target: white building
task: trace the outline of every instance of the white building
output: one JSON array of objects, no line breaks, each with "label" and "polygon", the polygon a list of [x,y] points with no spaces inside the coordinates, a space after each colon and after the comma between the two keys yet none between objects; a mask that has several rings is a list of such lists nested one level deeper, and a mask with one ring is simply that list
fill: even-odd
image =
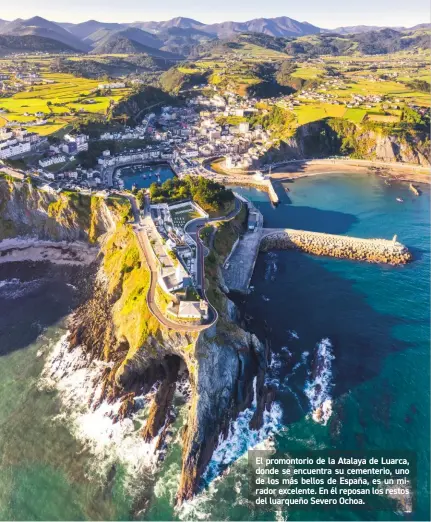
[{"label": "white building", "polygon": [[17,143],[16,145],[12,145],[8,147],[5,147],[0,149],[0,159],[5,159],[20,155],[31,151],[31,146],[30,142],[23,142],[21,143]]},{"label": "white building", "polygon": [[245,133],[249,132],[249,122],[240,122],[239,125],[239,132],[241,133]]},{"label": "white building", "polygon": [[66,157],[63,155],[57,155],[41,160],[39,160],[39,165],[44,168],[52,165],[66,162]]},{"label": "white building", "polygon": [[101,90],[108,89],[116,89],[125,88],[125,83],[121,82],[114,82],[110,83],[104,84],[99,84],[98,87],[98,89],[103,89]]}]

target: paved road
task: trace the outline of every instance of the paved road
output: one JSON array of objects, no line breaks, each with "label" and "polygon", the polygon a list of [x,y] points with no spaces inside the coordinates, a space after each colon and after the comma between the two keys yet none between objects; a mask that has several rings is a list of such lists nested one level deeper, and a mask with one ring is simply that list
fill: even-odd
[{"label": "paved road", "polygon": [[240,200],[235,197],[235,207],[227,216],[215,218],[210,218],[196,219],[190,225],[188,232],[192,236],[196,243],[197,247],[197,257],[196,261],[198,285],[209,306],[209,319],[207,324],[197,325],[192,325],[180,323],[170,319],[159,309],[155,301],[155,297],[158,279],[158,267],[156,258],[149,240],[150,230],[154,226],[149,213],[149,200],[146,195],[144,215],[142,219],[138,205],[134,196],[128,193],[120,192],[130,201],[134,218],[133,229],[137,238],[140,249],[145,259],[150,270],[150,287],[147,294],[147,304],[151,313],[157,318],[160,323],[166,327],[177,331],[188,332],[200,332],[212,326],[218,320],[218,314],[214,307],[210,304],[205,294],[204,275],[204,260],[206,247],[203,244],[199,236],[199,231],[207,222],[226,221],[233,219],[241,210],[242,204]]},{"label": "paved road", "polygon": [[207,248],[203,244],[199,236],[199,232],[208,222],[228,221],[234,218],[240,211],[242,207],[241,201],[237,198],[235,198],[235,207],[227,216],[214,218],[201,218],[193,220],[187,224],[186,223],[185,231],[190,235],[197,245],[196,274],[197,285],[199,289],[204,290],[204,259]]},{"label": "paved road", "polygon": [[[150,270],[150,287],[148,291],[146,299],[149,310],[158,320],[161,324],[170,329],[183,332],[199,332],[208,328],[217,321],[218,317],[217,312],[209,302],[209,319],[207,324],[195,325],[180,323],[170,319],[159,309],[155,301],[156,290],[158,279],[158,265],[151,245],[149,240],[150,228],[154,226],[148,212],[149,204],[148,197],[146,201],[144,216],[142,220],[140,213],[135,197],[126,193],[122,194],[128,198],[131,204],[134,218],[133,229],[137,238],[140,249]],[[203,254],[202,256],[202,264],[203,262]]]}]

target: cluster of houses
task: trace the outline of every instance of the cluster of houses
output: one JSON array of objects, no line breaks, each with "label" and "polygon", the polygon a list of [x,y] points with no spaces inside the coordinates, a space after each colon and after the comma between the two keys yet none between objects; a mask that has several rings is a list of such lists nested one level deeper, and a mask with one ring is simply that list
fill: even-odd
[{"label": "cluster of houses", "polygon": [[38,134],[29,132],[24,129],[14,129],[7,127],[2,127],[0,130],[0,159],[8,159],[18,157],[22,155],[27,154],[43,142],[47,141],[47,139],[39,136]]},{"label": "cluster of houses", "polygon": [[142,121],[141,125],[138,125],[134,128],[126,126],[123,130],[111,131],[105,132],[101,134],[99,139],[102,141],[106,141],[113,140],[117,141],[128,140],[143,140],[146,136],[147,130],[151,130],[151,121],[155,118],[155,114],[151,113]]},{"label": "cluster of houses", "polygon": [[51,145],[47,156],[39,160],[39,167],[46,168],[55,165],[65,163],[68,161],[74,161],[76,153],[88,150],[88,142],[89,138],[88,135],[80,134],[74,135],[66,134],[60,144],[56,145]]},{"label": "cluster of houses", "polygon": [[[143,138],[148,139],[151,144],[132,150],[126,150],[113,156],[107,148],[98,159],[98,165],[102,170],[116,167],[124,164],[158,160],[171,161],[176,164],[179,172],[192,166],[195,158],[218,156],[229,156],[229,168],[247,168],[258,162],[259,156],[263,154],[271,144],[269,132],[262,129],[262,125],[255,125],[252,130],[245,117],[257,112],[253,101],[241,102],[232,97],[227,102],[220,96],[215,96],[215,104],[206,106],[205,110],[199,111],[195,99],[186,107],[162,107],[159,115],[150,114],[136,130],[129,129],[116,133],[107,132],[101,135],[101,140]],[[240,121],[236,124],[222,122],[231,116],[239,117]],[[197,100],[206,100],[206,98],[198,96]]]},{"label": "cluster of houses", "polygon": [[[197,285],[197,254],[195,241],[184,231],[184,226],[189,219],[192,212],[205,217],[209,216],[197,205],[191,201],[168,205],[167,203],[151,205],[150,215],[154,226],[151,238],[152,248],[158,260],[158,283],[162,290],[172,298],[166,310],[167,314],[181,320],[204,321],[208,319],[208,303],[203,299],[195,300],[198,293],[194,292],[195,298],[190,300],[187,293]],[[170,261],[166,262],[166,255]]]}]

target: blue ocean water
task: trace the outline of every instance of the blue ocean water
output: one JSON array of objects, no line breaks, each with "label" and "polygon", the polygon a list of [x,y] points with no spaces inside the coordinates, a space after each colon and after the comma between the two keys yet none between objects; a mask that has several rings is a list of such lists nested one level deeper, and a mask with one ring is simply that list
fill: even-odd
[{"label": "blue ocean water", "polygon": [[165,181],[174,177],[174,173],[168,165],[160,164],[162,165],[146,166],[139,166],[139,165],[127,167],[123,167],[121,170],[125,188],[131,190],[134,184],[138,188],[149,188],[152,183],[157,182],[163,183]]},{"label": "blue ocean water", "polygon": [[[214,469],[224,470],[223,460],[233,463],[198,496],[180,509],[174,508],[180,470],[181,448],[180,425],[185,422],[187,409],[180,408],[170,448],[158,472],[141,483],[143,499],[130,498],[123,468],[119,464],[113,479],[104,483],[94,469],[91,450],[73,437],[66,422],[57,421],[60,407],[56,391],[40,390],[38,382],[45,355],[65,331],[60,317],[75,306],[74,289],[78,279],[72,272],[56,273],[55,279],[47,268],[0,266],[0,497],[0,519],[28,520],[33,519],[56,520],[71,519],[220,520],[429,520],[429,484],[430,330],[429,326],[430,228],[429,187],[422,186],[422,195],[416,198],[405,183],[386,184],[381,177],[363,174],[333,174],[300,179],[290,184],[278,208],[271,207],[266,194],[252,189],[234,188],[253,200],[263,213],[267,227],[288,227],[360,236],[392,238],[394,234],[413,251],[414,261],[406,266],[394,267],[315,257],[290,250],[260,254],[252,281],[254,292],[238,301],[249,320],[248,328],[269,339],[274,354],[271,366],[271,382],[278,387],[276,412],[267,422],[274,431],[273,443],[281,451],[304,449],[409,449],[417,452],[419,465],[419,499],[417,512],[405,516],[394,512],[369,513],[362,511],[281,511],[266,513],[252,511],[247,501],[247,445],[257,440],[256,434],[248,432],[245,414],[232,426],[231,437],[213,464]],[[317,346],[324,345],[329,356],[324,390],[333,405],[326,425],[315,422],[310,415],[312,409],[310,363]],[[20,329],[9,327],[19,318]]]}]

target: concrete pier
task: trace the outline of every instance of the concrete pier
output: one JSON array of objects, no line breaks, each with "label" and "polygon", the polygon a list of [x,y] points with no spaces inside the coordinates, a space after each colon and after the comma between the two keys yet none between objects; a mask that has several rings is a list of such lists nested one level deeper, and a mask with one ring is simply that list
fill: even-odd
[{"label": "concrete pier", "polygon": [[222,269],[222,272],[226,286],[231,290],[246,293],[250,283],[260,246],[263,222],[263,216],[254,206],[250,201],[240,195],[235,193],[236,197],[243,201],[248,207],[249,212],[255,213],[257,217],[256,227],[253,231],[249,231],[239,238],[231,252]]},{"label": "concrete pier", "polygon": [[367,239],[290,229],[263,229],[261,237],[260,249],[264,251],[276,249],[295,249],[311,254],[364,261],[376,263],[385,263],[393,265],[405,264],[412,260],[412,256],[406,247],[397,241],[395,236],[393,240],[379,239]]}]

